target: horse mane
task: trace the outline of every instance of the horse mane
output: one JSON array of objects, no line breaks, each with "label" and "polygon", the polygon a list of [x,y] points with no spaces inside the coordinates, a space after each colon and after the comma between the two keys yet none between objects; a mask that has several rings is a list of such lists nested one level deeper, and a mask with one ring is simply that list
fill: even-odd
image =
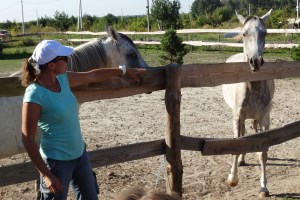
[{"label": "horse mane", "polygon": [[107,61],[106,54],[104,49],[102,40],[98,39],[86,43],[79,46],[75,48],[73,54],[69,57],[68,66],[68,70],[77,72],[84,71],[88,71],[96,68],[100,68],[107,65]]}]

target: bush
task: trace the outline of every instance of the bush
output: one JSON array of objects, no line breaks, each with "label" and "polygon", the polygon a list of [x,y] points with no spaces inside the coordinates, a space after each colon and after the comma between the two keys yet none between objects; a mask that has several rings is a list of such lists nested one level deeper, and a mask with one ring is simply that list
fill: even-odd
[{"label": "bush", "polygon": [[296,47],[293,47],[291,50],[291,58],[294,60],[300,60],[300,46]]},{"label": "bush", "polygon": [[170,29],[166,31],[161,40],[161,44],[162,50],[167,54],[159,56],[164,60],[168,60],[171,63],[183,64],[183,58],[188,52],[189,51],[185,48],[185,44],[182,43],[182,39],[178,37],[175,30],[174,29]]},{"label": "bush", "polygon": [[35,46],[36,45],[33,39],[29,38],[26,38],[22,40],[23,47],[24,46]]},{"label": "bush", "polygon": [[4,53],[3,52],[3,45],[0,41],[0,54]]}]

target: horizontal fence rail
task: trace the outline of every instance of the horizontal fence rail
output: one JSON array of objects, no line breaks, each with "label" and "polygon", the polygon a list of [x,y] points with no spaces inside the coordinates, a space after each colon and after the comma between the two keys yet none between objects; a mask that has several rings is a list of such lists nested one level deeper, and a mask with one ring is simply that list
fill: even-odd
[{"label": "horizontal fence rail", "polygon": [[[182,65],[181,70],[181,75],[182,87],[211,87],[223,84],[271,79],[279,79],[300,76],[300,61],[296,61],[292,62],[273,62],[265,63],[262,69],[256,72],[251,71],[248,63],[231,63],[209,64],[196,64]],[[101,99],[118,98],[123,97],[165,89],[165,71],[163,67],[154,67],[149,69],[142,75],[140,84],[138,85],[132,80],[124,78],[115,78],[101,83],[93,84],[83,87],[71,88],[80,103]],[[7,77],[5,78],[0,78],[0,97],[17,96],[23,95],[25,88],[21,87],[19,78],[15,77]]]},{"label": "horizontal fence rail", "polygon": [[[203,156],[216,155],[235,154],[264,151],[268,149],[270,146],[277,145],[286,141],[296,138],[300,136],[300,121],[283,126],[283,127],[243,137],[231,139],[203,138],[197,138],[193,137],[181,136],[181,150],[201,151]],[[98,150],[88,152],[91,162],[93,167],[100,167],[146,158],[165,154],[166,147],[164,139],[146,142],[145,142]],[[31,162],[26,162],[24,163],[5,166],[0,168],[0,187],[24,182],[34,180],[38,178],[38,172],[33,166]]]},{"label": "horizontal fence rail", "polygon": [[[238,28],[234,29],[185,29],[177,30],[175,31],[179,34],[184,34],[203,33],[237,33],[239,32],[241,28]],[[267,29],[268,34],[269,33],[276,34],[296,34],[300,33],[300,29]],[[165,33],[165,31],[144,32],[139,32],[119,31],[122,33],[126,35],[161,35]],[[105,32],[91,32],[87,31],[77,32],[68,31],[61,34],[85,35],[99,35],[99,36],[103,35],[107,35],[107,33]]]},{"label": "horizontal fence rail", "polygon": [[[71,35],[86,35],[99,36],[103,36],[107,35],[107,32],[97,32],[83,31],[77,32],[71,31],[67,31],[65,32],[43,32],[33,33],[19,34],[13,37],[33,36],[50,35],[60,34]],[[177,30],[175,31],[179,34],[187,34],[206,33],[238,33],[242,29],[240,28],[236,28],[234,29],[185,29]],[[300,33],[300,29],[267,29],[267,32],[273,34],[298,34]],[[161,35],[165,33],[165,31],[142,32],[141,32],[127,31],[118,31],[126,35]]]},{"label": "horizontal fence rail", "polygon": [[[238,47],[243,48],[243,43],[222,42],[217,42],[191,41],[183,41],[184,44],[192,46],[215,46],[234,47]],[[265,43],[265,48],[289,48],[298,47],[299,45],[300,44],[287,43],[289,44],[283,43],[267,43],[266,45]],[[140,45],[138,44],[151,45],[158,45],[162,44],[158,41],[133,41],[135,44]],[[91,41],[96,40],[95,38],[92,38],[88,39],[67,39],[68,42],[75,42],[82,43]]]}]

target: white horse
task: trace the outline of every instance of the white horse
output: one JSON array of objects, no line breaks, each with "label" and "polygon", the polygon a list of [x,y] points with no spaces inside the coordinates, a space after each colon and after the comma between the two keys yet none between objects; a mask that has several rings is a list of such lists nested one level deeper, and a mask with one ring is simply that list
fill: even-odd
[{"label": "white horse", "polygon": [[[222,85],[223,96],[226,102],[232,110],[233,114],[233,127],[234,137],[240,137],[245,135],[245,119],[253,119],[253,127],[256,133],[258,132],[257,125],[258,124],[261,131],[269,129],[271,104],[274,93],[274,80],[265,80],[261,81],[256,81]],[[263,51],[265,44],[265,38],[267,31],[265,25],[265,23],[271,13],[272,9],[262,17],[253,16],[246,19],[241,15],[236,13],[239,20],[243,25],[241,32],[243,36],[244,52],[239,54],[234,55],[228,58],[226,62],[228,63],[237,62],[248,62],[253,73],[261,68],[264,63],[263,56]],[[260,183],[261,187],[259,196],[262,197],[269,196],[269,192],[266,185],[267,183],[266,173],[267,152],[258,152],[258,155],[261,166],[261,174]],[[245,165],[244,154],[239,155],[235,155],[231,171],[228,177],[228,184],[235,187],[238,183],[238,165]]]},{"label": "white horse", "polygon": [[[107,28],[108,37],[102,41],[103,40],[96,40],[86,43],[75,48],[73,53],[70,57],[68,67],[70,71],[86,71],[97,68],[108,67],[116,67],[123,64],[130,68],[133,67],[140,67],[145,68],[149,67],[142,57],[134,44],[130,38],[123,34],[117,32],[111,27]],[[0,159],[17,154],[25,152],[21,138],[21,122],[22,96],[15,96],[13,97],[4,97],[0,98],[0,119],[2,119],[0,123],[0,140],[2,144],[0,147]],[[18,77],[19,73],[18,72],[13,75]]]}]

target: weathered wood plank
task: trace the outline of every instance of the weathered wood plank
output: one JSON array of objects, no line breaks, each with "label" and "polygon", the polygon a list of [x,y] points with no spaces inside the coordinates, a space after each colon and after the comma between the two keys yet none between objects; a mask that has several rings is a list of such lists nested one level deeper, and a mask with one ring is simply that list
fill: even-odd
[{"label": "weathered wood plank", "polygon": [[[95,151],[88,152],[93,167],[99,167],[125,162],[161,155],[165,153],[165,143],[163,139],[159,140],[145,142],[116,147],[104,149],[100,149]],[[0,167],[0,187],[15,184],[24,182],[34,180],[38,178],[38,172],[34,167],[31,162],[24,163]]]},{"label": "weathered wood plank", "polygon": [[[138,94],[147,93],[158,90],[161,90],[165,88],[165,71],[163,67],[158,67],[156,68],[148,69],[144,74],[140,75],[141,81],[139,84],[125,77],[117,77],[107,81],[100,83],[94,83],[86,86],[71,88],[77,98],[78,102],[81,103],[88,101],[98,100],[102,99],[115,98],[125,97]],[[18,77],[7,77],[5,78],[0,78],[0,85],[1,83],[0,92],[0,97],[17,96],[21,96],[24,94],[25,88],[20,85],[20,81]]]},{"label": "weathered wood plank", "polygon": [[165,95],[166,117],[166,158],[167,162],[166,167],[166,174],[167,178],[166,185],[167,191],[171,192],[175,192],[182,197],[182,177],[183,173],[181,155],[181,149],[180,126],[180,113],[181,91],[181,67],[178,65],[171,65],[166,67],[166,90]]},{"label": "weathered wood plank", "polygon": [[223,139],[205,140],[205,142],[204,146],[202,150],[202,155],[205,156],[214,155],[235,154],[239,154],[252,152],[256,152],[267,151],[269,146],[268,141],[266,138],[237,138],[235,139]]},{"label": "weathered wood plank", "polygon": [[21,86],[20,81],[21,80],[17,77],[8,77],[4,78],[0,78],[0,86],[1,84],[0,91],[0,97],[18,96],[20,96],[24,94],[25,88]]},{"label": "weathered wood plank", "polygon": [[94,151],[89,152],[89,157],[91,161],[93,167],[99,167],[116,164],[145,158],[161,155],[165,153],[165,143],[163,139],[159,140],[154,141],[131,144],[123,146],[104,149],[101,149]]},{"label": "weathered wood plank", "polygon": [[0,187],[1,187],[14,184],[21,183],[33,180],[35,180],[39,177],[39,173],[38,172],[30,161],[25,163],[18,164],[5,166],[4,167],[0,167]]},{"label": "weathered wood plank", "polygon": [[[182,87],[213,87],[221,84],[270,79],[281,79],[283,78],[300,76],[300,61],[296,61],[292,62],[276,62],[266,63],[260,71],[256,72],[252,72],[249,67],[248,63],[232,63],[210,64],[198,64],[182,65],[182,79],[181,77]],[[98,99],[117,98],[148,92],[165,89],[165,71],[163,67],[156,67],[147,70],[145,74],[141,77],[141,81],[140,85],[137,85],[133,82],[125,78],[116,78],[99,84],[92,84],[88,86],[77,88],[72,88],[80,103],[81,103]],[[0,97],[9,96],[18,96],[24,94],[24,89],[20,85],[17,77],[8,77],[6,78],[0,78]]]},{"label": "weathered wood plank", "polygon": [[300,61],[295,61],[293,62],[275,62],[265,63],[261,70],[254,72],[251,71],[248,63],[232,63],[210,64],[198,64],[182,65],[182,87],[211,87],[223,84],[240,82],[273,79],[280,79],[284,78],[300,76]]},{"label": "weathered wood plank", "polygon": [[238,138],[228,139],[221,139],[201,138],[189,137],[185,136],[181,136],[182,146],[182,150],[188,150],[201,151],[203,156],[212,155],[235,154],[247,153],[252,152],[258,152],[263,151],[268,149],[268,147],[280,144],[289,140],[294,139],[300,136],[300,120],[286,125],[282,127],[270,130],[263,132],[242,137]]}]

